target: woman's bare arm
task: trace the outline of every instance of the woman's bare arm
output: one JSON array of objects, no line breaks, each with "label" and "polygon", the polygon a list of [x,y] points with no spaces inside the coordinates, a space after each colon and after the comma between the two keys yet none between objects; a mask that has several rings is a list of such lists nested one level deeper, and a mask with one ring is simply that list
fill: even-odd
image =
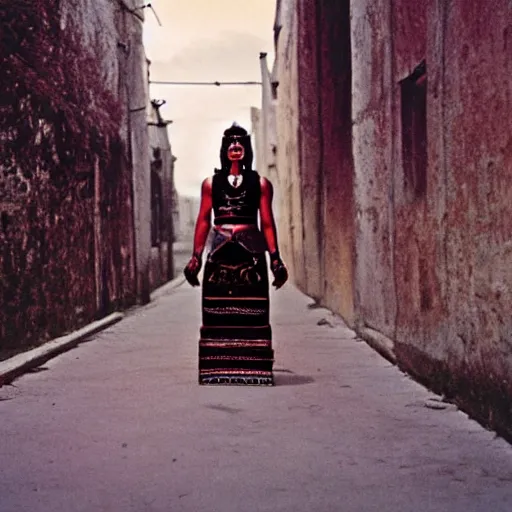
[{"label": "woman's bare arm", "polygon": [[277,290],[282,287],[288,279],[288,273],[286,267],[282,261],[279,254],[277,238],[277,232],[272,208],[273,190],[272,184],[266,178],[262,177],[260,179],[261,188],[260,211],[261,225],[262,231],[266,240],[270,256],[271,269],[274,276],[273,284]]},{"label": "woman's bare arm", "polygon": [[192,286],[199,286],[200,283],[197,277],[202,265],[202,255],[211,224],[212,194],[211,178],[208,178],[203,181],[201,191],[201,203],[195,227],[193,251],[193,255],[184,269],[184,273],[187,280]]},{"label": "woman's bare arm", "polygon": [[265,238],[270,255],[278,251],[277,234],[274,217],[272,209],[273,189],[271,182],[262,176],[260,179],[261,189],[260,210],[261,228]]},{"label": "woman's bare arm", "polygon": [[200,207],[195,227],[193,251],[195,255],[201,256],[203,252],[207,238],[211,225],[212,195],[212,178],[207,178],[202,182],[201,193],[201,200]]}]

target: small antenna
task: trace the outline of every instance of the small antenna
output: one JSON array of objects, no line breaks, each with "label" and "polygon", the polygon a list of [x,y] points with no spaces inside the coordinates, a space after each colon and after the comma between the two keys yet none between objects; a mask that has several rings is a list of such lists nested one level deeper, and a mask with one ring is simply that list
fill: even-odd
[{"label": "small antenna", "polygon": [[160,27],[162,24],[155,9],[154,8],[151,3],[148,3],[141,6],[135,8],[132,12],[143,9],[148,8],[152,11]]}]

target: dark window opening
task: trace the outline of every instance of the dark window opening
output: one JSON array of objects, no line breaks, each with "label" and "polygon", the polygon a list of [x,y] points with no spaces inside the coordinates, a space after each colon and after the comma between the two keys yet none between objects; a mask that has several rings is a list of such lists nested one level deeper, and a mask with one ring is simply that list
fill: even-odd
[{"label": "dark window opening", "polygon": [[272,98],[273,100],[277,100],[278,96],[278,90],[279,82],[277,81],[273,81],[271,82],[272,94]]},{"label": "dark window opening", "polygon": [[427,84],[426,65],[424,60],[410,76],[401,81],[401,111],[402,133],[402,153],[404,173],[404,187],[406,196],[412,199],[425,197],[427,182],[427,123],[426,110]]},{"label": "dark window opening", "polygon": [[159,246],[163,239],[163,205],[162,186],[160,177],[154,169],[151,172],[151,245],[154,247]]},{"label": "dark window opening", "polygon": [[274,27],[274,46],[277,47],[279,39],[279,36],[282,29],[282,26],[276,24]]}]

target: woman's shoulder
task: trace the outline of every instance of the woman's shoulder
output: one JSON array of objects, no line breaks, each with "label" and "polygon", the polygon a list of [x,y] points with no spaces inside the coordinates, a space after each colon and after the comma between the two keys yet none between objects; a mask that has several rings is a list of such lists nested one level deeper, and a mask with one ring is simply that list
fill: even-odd
[{"label": "woman's shoulder", "polygon": [[252,180],[256,181],[260,181],[261,177],[257,170],[252,169],[252,170],[246,172],[245,174]]},{"label": "woman's shoulder", "polygon": [[202,192],[206,192],[211,191],[212,187],[213,179],[212,175],[208,177],[204,178],[202,182],[201,187]]},{"label": "woman's shoulder", "polygon": [[255,170],[245,171],[244,175],[247,179],[249,185],[254,186],[261,188],[261,175]]},{"label": "woman's shoulder", "polygon": [[273,187],[272,183],[268,178],[264,176],[259,176],[260,189],[263,194],[268,194],[272,195],[273,193]]},{"label": "woman's shoulder", "polygon": [[261,185],[264,186],[272,185],[270,179],[262,175],[261,175],[255,171],[256,176]]}]

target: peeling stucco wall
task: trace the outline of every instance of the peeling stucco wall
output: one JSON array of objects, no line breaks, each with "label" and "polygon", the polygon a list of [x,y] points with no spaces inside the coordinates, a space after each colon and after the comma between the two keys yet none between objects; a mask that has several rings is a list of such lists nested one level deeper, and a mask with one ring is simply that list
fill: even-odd
[{"label": "peeling stucco wall", "polygon": [[[512,368],[510,362],[512,257],[511,252],[511,152],[510,117],[512,110],[508,73],[511,66],[510,41],[512,12],[506,0],[475,8],[466,2],[431,2],[425,5],[398,0],[392,3],[381,1],[353,2],[352,14],[354,86],[354,144],[358,225],[357,252],[357,292],[361,322],[394,339],[399,364],[443,392],[454,395],[472,411],[500,428],[510,422],[510,411],[506,405],[512,395]],[[404,171],[400,84],[424,59],[426,63],[427,154],[426,189],[422,195],[411,194]]]},{"label": "peeling stucco wall", "polygon": [[[282,26],[277,47],[279,85],[278,126],[279,179],[285,184],[282,213],[288,259],[292,262],[293,277],[303,290],[341,315],[360,331],[369,327],[392,343],[399,365],[439,391],[456,398],[465,409],[497,429],[511,434],[512,414],[509,406],[512,395],[512,138],[512,83],[509,78],[512,66],[512,5],[507,0],[477,5],[462,0],[415,2],[404,0],[363,0],[350,2],[350,13],[342,3],[326,0],[319,2],[278,2],[278,11],[288,4],[287,26]],[[414,140],[415,155],[426,155],[421,161],[425,179],[411,175],[411,158],[406,141],[424,120],[425,134]],[[409,100],[406,85],[421,74],[415,94],[414,128],[404,116]],[[294,236],[302,230],[301,247],[293,243]],[[346,37],[350,33],[350,52],[345,52]],[[343,294],[348,294],[353,304],[343,303]]]},{"label": "peeling stucco wall", "polygon": [[301,180],[298,172],[299,149],[297,144],[299,129],[297,75],[298,71],[297,54],[297,16],[294,0],[285,0],[280,3],[276,22],[279,32],[276,49],[276,56],[277,74],[279,81],[276,110],[276,122],[278,127],[277,146],[277,167],[279,194],[278,198],[279,204],[278,230],[280,250],[293,280],[300,284],[304,284],[305,278],[302,225],[302,207]]},{"label": "peeling stucco wall", "polygon": [[352,107],[357,236],[356,241],[357,264],[356,271],[356,288],[359,323],[376,329],[391,337],[393,336],[396,311],[393,268],[393,210],[392,194],[393,158],[393,113],[392,109],[393,89],[391,78],[391,28],[389,24],[389,1],[362,0],[351,2],[352,64],[352,78],[353,101]]},{"label": "peeling stucco wall", "polygon": [[277,140],[275,112],[276,103],[274,97],[272,79],[272,75],[268,67],[267,54],[263,52],[260,56],[260,66],[262,85],[261,84],[262,93],[261,102],[262,108],[260,109],[258,122],[259,124],[259,150],[257,167],[260,174],[266,176],[272,181],[276,179],[276,158]]},{"label": "peeling stucco wall", "polygon": [[317,7],[311,2],[300,0],[297,4],[298,27],[298,43],[301,57],[298,62],[298,77],[300,85],[299,104],[299,134],[297,141],[299,148],[299,160],[302,196],[304,205],[302,221],[305,281],[303,290],[318,301],[323,300],[325,284],[324,260],[323,185],[324,172],[323,167],[323,152],[322,131],[320,67],[318,61],[320,42],[317,19],[318,18]]},{"label": "peeling stucco wall", "polygon": [[[501,429],[510,424],[511,414],[507,404],[512,396],[511,334],[512,226],[510,219],[512,182],[510,117],[512,113],[510,80],[512,15],[510,3],[503,0],[477,7],[464,1],[416,3],[397,1],[370,0],[352,3],[354,147],[358,233],[357,238],[357,298],[360,321],[393,339],[399,364],[440,391],[454,396],[477,416]],[[401,84],[423,60],[426,64],[426,109],[427,143],[426,190],[414,195],[408,187],[402,150],[404,129],[402,122]]]},{"label": "peeling stucco wall", "polygon": [[320,109],[322,143],[323,229],[324,236],[323,247],[324,262],[323,267],[325,283],[322,303],[341,314],[349,325],[353,326],[355,321],[354,298],[354,245],[355,241],[354,224],[354,166],[352,150],[351,83],[351,67],[350,4],[348,0],[329,0],[318,3],[318,16],[320,43],[319,61],[320,67]]},{"label": "peeling stucco wall", "polygon": [[[427,14],[428,152],[427,193],[423,204],[415,205],[417,222],[411,225],[408,204],[397,205],[397,233],[401,233],[401,244],[396,249],[407,248],[401,262],[409,261],[406,272],[416,276],[416,295],[412,296],[407,283],[397,279],[397,299],[401,306],[397,320],[397,352],[405,367],[450,392],[484,419],[501,428],[511,427],[512,415],[509,405],[512,395],[512,217],[512,134],[509,126],[512,113],[512,88],[509,76],[512,65],[512,9],[509,1],[501,0],[477,6],[460,0],[454,0],[449,6],[441,2],[429,1]],[[408,232],[417,242],[416,254],[405,238]]]},{"label": "peeling stucco wall", "polygon": [[[133,191],[133,154],[142,148],[129,144],[130,134],[139,129],[129,113],[130,81],[146,79],[144,68],[130,62],[141,57],[137,52],[127,53],[130,43],[139,44],[131,35],[142,30],[140,18],[129,12],[124,1],[22,0],[15,3],[2,0],[0,54],[4,78],[0,106],[0,216],[0,348],[3,353],[34,345],[78,327],[111,311],[134,303],[137,297]],[[145,114],[140,130],[147,132]]]},{"label": "peeling stucco wall", "polygon": [[278,11],[281,19],[276,48],[276,76],[279,81],[277,111],[278,141],[278,159],[277,172],[282,193],[280,223],[281,238],[285,238],[287,263],[291,266],[293,280],[300,288],[323,304],[343,314],[350,324],[354,321],[353,283],[354,241],[351,129],[350,99],[351,93],[350,33],[347,18],[346,27],[339,27],[340,13],[348,13],[349,2],[324,2],[318,5],[304,1],[294,2],[281,2]]},{"label": "peeling stucco wall", "polygon": [[272,208],[277,223],[280,215],[281,193],[277,171],[277,135],[276,112],[276,101],[274,95],[274,91],[273,78],[268,66],[267,57],[267,53],[260,53],[260,67],[262,84],[261,89],[261,108],[252,107],[251,112],[251,131],[253,146],[255,153],[255,169],[263,176],[270,180],[273,186],[274,194]]},{"label": "peeling stucco wall", "polygon": [[251,143],[253,148],[254,156],[254,164],[261,174],[261,168],[264,167],[263,146],[263,126],[261,121],[261,117],[262,109],[253,106],[251,109]]},{"label": "peeling stucco wall", "polygon": [[[81,45],[98,65],[98,72],[102,85],[121,102],[120,114],[122,118],[119,131],[132,171],[132,198],[133,204],[136,284],[138,302],[148,302],[150,289],[149,274],[151,244],[150,235],[151,212],[150,193],[151,188],[149,164],[150,160],[147,118],[149,93],[147,60],[142,41],[144,12],[137,0],[61,0],[61,27],[66,31],[72,31]],[[91,105],[95,106],[95,100],[91,97]]]},{"label": "peeling stucco wall", "polygon": [[149,142],[150,146],[151,186],[152,240],[150,278],[150,289],[152,290],[174,278],[174,272],[173,243],[179,227],[179,216],[177,195],[174,184],[174,163],[176,159],[172,152],[167,126],[170,122],[163,119],[159,110],[160,106],[166,102],[151,101],[148,116]]}]

